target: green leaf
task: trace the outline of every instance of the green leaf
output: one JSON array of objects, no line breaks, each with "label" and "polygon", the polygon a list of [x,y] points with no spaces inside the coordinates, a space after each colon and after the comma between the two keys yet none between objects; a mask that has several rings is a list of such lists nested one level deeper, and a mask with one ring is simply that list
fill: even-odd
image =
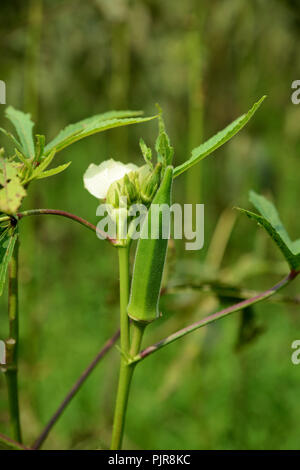
[{"label": "green leaf", "polygon": [[32,172],[29,176],[24,182],[25,184],[31,181],[40,177],[40,176],[43,172],[51,163],[56,153],[56,149],[53,149],[41,162]]},{"label": "green leaf", "polygon": [[263,96],[258,102],[254,104],[247,114],[244,114],[238,118],[224,129],[216,134],[207,141],[196,148],[192,150],[192,154],[190,158],[185,162],[174,169],[174,178],[181,174],[213,152],[224,144],[239,132],[247,123],[249,121],[260,106],[266,97],[267,96]]},{"label": "green leaf", "polygon": [[36,173],[41,172],[47,168],[51,163],[56,153],[56,149],[53,149],[41,162],[38,167],[37,167],[35,171]]},{"label": "green leaf", "polygon": [[9,162],[5,159],[4,158],[0,158],[0,185],[4,186],[12,179],[16,178],[18,175],[19,167],[18,169],[18,164],[14,162]]},{"label": "green leaf", "polygon": [[83,120],[77,123],[69,125],[64,129],[50,142],[46,145],[45,150],[46,155],[50,153],[55,147],[57,152],[58,152],[75,142],[90,135],[113,128],[147,121],[155,118],[157,116],[146,118],[135,117],[141,114],[141,112],[127,111],[112,111],[106,113],[94,116]]},{"label": "green leaf", "polygon": [[269,221],[272,226],[280,236],[286,245],[288,245],[292,251],[292,243],[288,234],[284,226],[274,205],[268,200],[263,196],[258,194],[253,190],[249,192],[249,199],[250,201],[260,213],[263,217]]},{"label": "green leaf", "polygon": [[18,235],[16,231],[12,234],[10,233],[11,229],[7,227],[4,231],[0,244],[0,295],[2,295],[6,279],[6,275],[9,262],[13,253],[13,251]]},{"label": "green leaf", "polygon": [[3,158],[0,158],[0,183],[1,187],[0,192],[0,212],[7,214],[14,214],[20,206],[23,198],[27,194],[21,183],[20,179],[18,175],[19,174],[20,166],[23,167],[23,165],[12,161],[13,162],[8,161]]},{"label": "green leaf", "polygon": [[36,179],[40,179],[49,177],[60,173],[66,169],[67,168],[68,168],[71,163],[72,162],[69,162],[67,163],[54,168],[47,171],[42,172],[39,176],[36,177]]},{"label": "green leaf", "polygon": [[10,105],[5,111],[5,115],[11,122],[14,126],[18,135],[22,150],[21,150],[24,155],[28,158],[34,157],[34,142],[33,138],[32,131],[34,124],[31,119],[30,114],[26,114],[21,111],[15,109]]},{"label": "green leaf", "polygon": [[26,196],[26,192],[21,183],[19,178],[15,178],[5,184],[5,185],[0,191],[0,211],[6,214],[10,214],[12,215],[16,213],[20,206],[23,198]]},{"label": "green leaf", "polygon": [[260,213],[260,215],[244,209],[238,208],[241,212],[246,214],[251,219],[255,220],[258,224],[264,228],[271,237],[281,251],[285,258],[291,268],[296,270],[300,268],[300,239],[293,241],[290,238],[284,226],[274,205],[264,197],[251,190],[249,198],[252,203]]}]

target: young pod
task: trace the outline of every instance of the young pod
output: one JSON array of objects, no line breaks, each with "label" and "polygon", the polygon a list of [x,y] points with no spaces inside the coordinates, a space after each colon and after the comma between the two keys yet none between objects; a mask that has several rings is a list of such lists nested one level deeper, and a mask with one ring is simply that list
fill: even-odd
[{"label": "young pod", "polygon": [[136,321],[146,323],[150,323],[158,317],[159,313],[159,299],[163,273],[167,250],[170,225],[170,214],[169,210],[171,203],[171,195],[173,176],[173,166],[168,166],[165,170],[161,184],[155,195],[142,227],[139,241],[137,246],[132,279],[130,297],[127,311],[129,316]]}]

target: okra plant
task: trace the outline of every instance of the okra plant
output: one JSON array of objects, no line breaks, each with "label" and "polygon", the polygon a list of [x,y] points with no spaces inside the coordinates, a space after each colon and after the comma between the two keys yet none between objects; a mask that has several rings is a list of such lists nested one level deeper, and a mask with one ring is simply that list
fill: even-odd
[{"label": "okra plant", "polygon": [[66,217],[78,222],[90,229],[95,230],[93,225],[79,217],[64,211],[47,209],[36,209],[20,211],[23,200],[27,195],[31,184],[36,180],[44,179],[60,173],[69,166],[70,162],[49,169],[56,154],[77,141],[93,134],[117,127],[148,121],[150,118],[140,117],[142,113],[133,111],[113,111],[93,116],[74,124],[70,124],[64,129],[52,140],[46,143],[45,136],[39,134],[33,135],[34,124],[29,114],[24,113],[10,106],[5,110],[5,115],[13,127],[15,132],[0,127],[0,131],[11,141],[13,151],[5,152],[4,148],[0,148],[0,295],[2,294],[6,278],[7,270],[9,279],[8,308],[9,336],[5,342],[5,361],[1,361],[1,369],[6,376],[12,433],[13,440],[22,443],[19,407],[18,388],[18,348],[19,344],[18,277],[19,222],[23,217],[44,214],[52,214]]},{"label": "okra plant", "polygon": [[[19,139],[4,131],[15,143],[15,151],[12,157],[1,156],[1,173],[0,210],[4,213],[0,220],[2,225],[2,260],[0,278],[3,287],[7,266],[10,262],[9,277],[9,310],[10,334],[6,344],[7,364],[2,368],[7,377],[13,442],[6,436],[1,437],[2,446],[8,448],[23,449],[19,416],[17,378],[18,346],[17,305],[17,229],[19,221],[24,216],[38,214],[53,214],[66,216],[93,230],[99,238],[106,239],[118,251],[120,294],[120,328],[105,345],[80,377],[36,440],[30,447],[39,450],[55,423],[89,375],[111,347],[120,339],[120,367],[112,434],[111,449],[121,449],[131,384],[135,367],[147,357],[175,341],[200,328],[238,311],[245,310],[255,304],[272,296],[294,279],[300,273],[300,240],[292,241],[284,227],[273,204],[262,196],[251,191],[250,200],[259,213],[238,209],[264,228],[282,252],[290,268],[285,278],[266,291],[244,296],[236,303],[171,334],[152,345],[142,348],[142,342],[148,325],[160,316],[160,298],[169,287],[162,284],[171,229],[169,220],[164,220],[164,207],[171,205],[172,198],[173,180],[191,168],[238,133],[252,117],[263,101],[264,96],[251,109],[213,137],[193,150],[189,159],[177,167],[174,162],[174,150],[168,137],[160,109],[158,115],[159,131],[155,146],[156,160],[150,147],[141,139],[140,145],[145,164],[138,166],[133,163],[126,164],[110,159],[98,164],[91,163],[83,177],[85,187],[99,202],[104,202],[108,217],[116,228],[112,237],[100,228],[72,214],[56,210],[41,209],[19,212],[19,207],[31,181],[49,176],[65,169],[68,163],[50,171],[46,169],[58,151],[85,136],[112,127],[146,121],[153,118],[142,118],[131,112],[108,113],[68,127],[45,147],[43,136],[37,136],[35,147],[31,138],[32,124],[28,116],[9,108],[7,112],[17,130]],[[142,205],[144,209],[143,217],[139,219],[140,231],[137,244],[133,243],[137,221],[133,208]],[[134,249],[134,261],[130,267],[130,252]],[[103,212],[96,211],[98,215],[104,216]]]}]

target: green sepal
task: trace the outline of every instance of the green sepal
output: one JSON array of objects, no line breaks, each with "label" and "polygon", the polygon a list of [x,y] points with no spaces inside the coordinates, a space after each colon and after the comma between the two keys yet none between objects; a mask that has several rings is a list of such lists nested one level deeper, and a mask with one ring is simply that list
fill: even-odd
[{"label": "green sepal", "polygon": [[158,117],[159,129],[159,134],[156,140],[155,148],[157,153],[157,161],[162,163],[165,166],[171,165],[173,160],[174,152],[174,148],[170,145],[170,140],[166,132],[164,121],[162,117],[162,112],[161,108],[157,105],[160,113]]},{"label": "green sepal", "polygon": [[150,147],[149,148],[141,137],[139,143],[145,162],[149,165],[152,166],[151,160],[152,162],[152,151]]},{"label": "green sepal", "polygon": [[34,157],[35,162],[39,162],[41,159],[43,155],[45,146],[45,136],[43,135],[38,134],[34,137],[36,138],[35,151],[35,159]]}]

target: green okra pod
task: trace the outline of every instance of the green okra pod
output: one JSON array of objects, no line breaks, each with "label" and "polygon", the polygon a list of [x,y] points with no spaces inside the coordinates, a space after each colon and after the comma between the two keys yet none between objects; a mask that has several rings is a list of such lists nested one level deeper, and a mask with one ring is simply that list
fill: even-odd
[{"label": "green okra pod", "polygon": [[170,225],[170,214],[171,196],[173,176],[173,166],[168,166],[165,170],[163,178],[159,188],[153,200],[143,224],[139,241],[137,246],[132,279],[130,297],[127,311],[129,316],[136,321],[146,323],[150,323],[158,317],[159,313],[159,301],[163,272],[167,250]]}]

